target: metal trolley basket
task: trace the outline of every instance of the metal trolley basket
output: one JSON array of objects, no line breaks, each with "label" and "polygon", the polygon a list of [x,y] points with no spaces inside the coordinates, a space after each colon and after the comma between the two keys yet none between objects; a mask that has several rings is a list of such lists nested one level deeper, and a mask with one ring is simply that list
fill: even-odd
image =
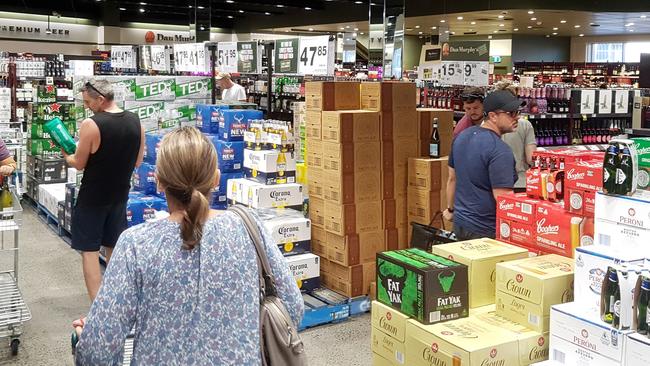
[{"label": "metal trolley basket", "polygon": [[23,323],[31,319],[31,314],[18,287],[19,247],[19,231],[22,224],[22,215],[23,211],[20,201],[12,187],[13,207],[0,211],[0,250],[3,254],[12,252],[13,256],[13,268],[0,268],[0,338],[9,338],[12,356],[17,356],[20,342],[19,338],[23,331]]}]

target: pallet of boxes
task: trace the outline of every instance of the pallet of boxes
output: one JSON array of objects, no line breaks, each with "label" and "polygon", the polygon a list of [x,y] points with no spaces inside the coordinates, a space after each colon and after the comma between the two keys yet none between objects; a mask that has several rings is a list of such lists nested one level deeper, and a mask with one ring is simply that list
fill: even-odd
[{"label": "pallet of boxes", "polygon": [[570,258],[554,255],[531,257],[526,249],[491,239],[479,239],[433,246],[433,253],[416,248],[385,252],[377,255],[377,301],[372,302],[372,339],[373,365],[407,365],[411,366],[452,365],[480,366],[487,365],[524,366],[547,360],[549,352],[549,317],[551,306],[572,300],[573,262]]},{"label": "pallet of boxes", "polygon": [[[446,193],[448,174],[448,157],[450,153],[453,136],[453,112],[446,110],[422,108],[417,110],[418,116],[418,157],[408,159],[408,165],[407,224],[414,223],[452,231],[453,223],[442,220],[442,212],[451,204],[447,204]],[[436,125],[440,141],[438,158],[429,158],[429,145],[434,124]],[[412,229],[408,226],[406,244],[411,242]]]}]

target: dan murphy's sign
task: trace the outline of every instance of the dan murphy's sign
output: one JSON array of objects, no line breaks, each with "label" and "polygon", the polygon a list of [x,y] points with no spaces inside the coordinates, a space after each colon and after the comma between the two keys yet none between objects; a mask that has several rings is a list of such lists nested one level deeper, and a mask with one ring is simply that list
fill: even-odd
[{"label": "dan murphy's sign", "polygon": [[442,44],[442,61],[489,61],[489,48],[490,46],[489,41],[455,41],[453,42],[447,42]]}]

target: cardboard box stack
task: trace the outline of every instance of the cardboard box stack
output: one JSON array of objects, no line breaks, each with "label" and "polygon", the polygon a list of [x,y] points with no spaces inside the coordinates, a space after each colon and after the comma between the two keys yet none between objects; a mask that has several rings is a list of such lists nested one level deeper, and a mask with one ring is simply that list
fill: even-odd
[{"label": "cardboard box stack", "polygon": [[573,258],[575,248],[593,244],[594,232],[594,210],[596,193],[602,190],[602,168],[603,152],[570,150],[536,151],[533,157],[536,166],[527,171],[526,193],[501,195],[497,201],[497,239],[524,247],[536,254],[553,253]]},{"label": "cardboard box stack", "polygon": [[378,112],[360,110],[360,84],[352,82],[307,82],[306,87],[306,157],[310,204],[310,215],[313,225],[313,252],[321,256],[321,274],[323,285],[346,296],[351,297],[369,294],[370,283],[375,277],[375,253],[385,250],[384,226],[382,218],[380,121]]},{"label": "cardboard box stack", "polygon": [[443,157],[450,155],[453,138],[454,120],[454,112],[446,109],[426,108],[417,108],[418,118],[418,138],[419,142],[418,147],[418,157],[429,158],[429,145],[432,132],[433,121],[437,118],[438,124],[438,131],[440,139],[440,156]]}]

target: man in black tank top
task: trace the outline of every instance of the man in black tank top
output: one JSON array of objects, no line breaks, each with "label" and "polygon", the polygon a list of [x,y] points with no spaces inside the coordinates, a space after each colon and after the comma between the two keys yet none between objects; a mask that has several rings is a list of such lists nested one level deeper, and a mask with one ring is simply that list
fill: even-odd
[{"label": "man in black tank top", "polygon": [[72,219],[72,248],[81,251],[85,281],[91,302],[95,298],[101,283],[101,275],[99,263],[99,251],[102,245],[106,250],[106,260],[108,261],[120,235],[127,228],[126,209],[131,176],[135,168],[142,163],[145,144],[144,130],[141,125],[138,116],[131,112],[121,110],[115,103],[112,85],[103,79],[86,83],[82,91],[85,106],[93,111],[94,115],[84,120],[80,127],[76,154],[70,155],[64,154],[69,165],[79,170],[84,170],[82,182]]}]

